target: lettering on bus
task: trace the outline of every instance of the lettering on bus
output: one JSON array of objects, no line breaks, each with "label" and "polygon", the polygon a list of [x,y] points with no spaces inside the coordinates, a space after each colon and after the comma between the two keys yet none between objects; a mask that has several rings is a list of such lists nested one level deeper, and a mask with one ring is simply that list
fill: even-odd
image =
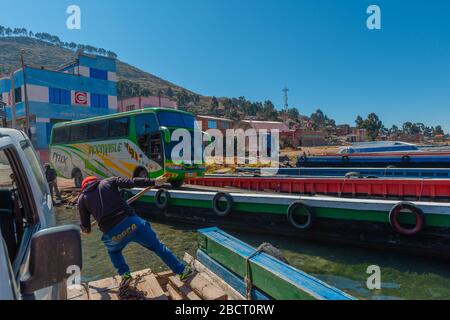
[{"label": "lettering on bus", "polygon": [[66,164],[68,158],[67,157],[67,156],[62,155],[56,152],[53,152],[52,159],[54,163],[65,164]]},{"label": "lettering on bus", "polygon": [[89,155],[98,154],[105,155],[113,153],[120,153],[122,149],[122,144],[121,142],[119,143],[115,143],[103,144],[93,145],[89,146],[89,152],[88,150]]}]

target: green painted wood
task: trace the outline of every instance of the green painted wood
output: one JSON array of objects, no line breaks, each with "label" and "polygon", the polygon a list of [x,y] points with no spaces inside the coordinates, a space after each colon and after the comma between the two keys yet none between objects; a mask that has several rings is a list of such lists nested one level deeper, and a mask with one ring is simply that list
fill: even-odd
[{"label": "green painted wood", "polygon": [[[336,288],[332,287],[321,281],[303,272],[285,264],[263,253],[259,253],[249,260],[250,268],[250,277],[254,286],[273,298],[279,300],[295,300],[352,299],[354,298]],[[247,268],[246,259],[257,250],[216,228],[199,229],[198,236],[199,249],[206,253],[210,257],[242,278],[247,275]]]},{"label": "green painted wood", "polygon": [[[319,207],[313,208],[317,218],[323,218],[341,220],[373,222],[389,224],[389,211],[350,209]],[[288,206],[283,204],[268,204],[241,202],[235,202],[232,210],[241,212],[244,214],[265,213],[263,214],[286,215]],[[195,208],[212,209],[212,200],[183,199],[171,197],[170,205],[174,206]],[[425,214],[426,220],[426,226],[435,227],[443,227],[450,228],[450,215],[429,214]],[[399,217],[400,224],[414,224],[415,220],[414,216],[409,214],[404,214]],[[150,203],[154,203],[154,196],[142,196],[137,202]]]}]

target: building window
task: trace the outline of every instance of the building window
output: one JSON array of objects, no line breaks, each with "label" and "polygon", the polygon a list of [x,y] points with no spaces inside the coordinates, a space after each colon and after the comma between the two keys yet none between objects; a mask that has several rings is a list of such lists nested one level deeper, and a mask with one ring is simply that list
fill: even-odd
[{"label": "building window", "polygon": [[104,95],[91,93],[91,107],[98,108],[108,108],[108,96]]},{"label": "building window", "polygon": [[134,106],[135,105],[129,105],[125,107],[125,111],[133,111],[135,109]]},{"label": "building window", "polygon": [[229,129],[230,127],[230,123],[228,122],[223,122],[221,123],[222,129]]},{"label": "building window", "polygon": [[217,129],[217,122],[213,120],[208,120],[208,129]]},{"label": "building window", "polygon": [[14,92],[15,96],[15,103],[19,103],[22,102],[22,92],[21,87],[17,87],[19,88],[15,88]]},{"label": "building window", "polygon": [[49,88],[49,102],[55,104],[70,105],[71,103],[71,94],[69,90],[54,88]]},{"label": "building window", "polygon": [[93,78],[103,80],[108,80],[108,72],[104,70],[94,69],[96,68],[90,68],[90,77]]}]

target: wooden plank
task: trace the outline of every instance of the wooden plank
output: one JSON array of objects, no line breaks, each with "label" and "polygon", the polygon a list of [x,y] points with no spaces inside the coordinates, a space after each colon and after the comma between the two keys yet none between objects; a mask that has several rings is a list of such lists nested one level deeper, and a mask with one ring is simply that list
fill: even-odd
[{"label": "wooden plank", "polygon": [[139,281],[137,286],[137,290],[139,290],[145,293],[147,301],[148,300],[168,300],[167,296],[166,296],[164,291],[161,287],[156,278],[154,274],[145,274],[142,280]]},{"label": "wooden plank", "polygon": [[[197,260],[208,269],[219,277],[225,282],[239,294],[238,299],[245,300],[246,298],[246,285],[243,279],[234,273],[230,271],[217,262],[202,251],[198,249],[197,254]],[[272,298],[256,288],[252,288],[251,295],[251,300],[271,300]]]},{"label": "wooden plank", "polygon": [[244,296],[241,294],[210,269],[209,269],[189,254],[185,253],[183,260],[195,270],[200,273],[209,281],[217,286],[223,290],[228,296],[228,300],[245,300]]},{"label": "wooden plank", "polygon": [[172,276],[170,277],[169,278],[169,283],[172,284],[175,289],[176,289],[189,300],[202,300],[192,289],[188,284],[183,282],[179,280],[177,276]]},{"label": "wooden plank", "polygon": [[95,281],[89,283],[89,300],[118,300],[117,293],[118,295],[118,290],[121,280],[119,276],[112,277]]},{"label": "wooden plank", "polygon": [[88,292],[86,287],[82,285],[73,285],[67,287],[67,300],[89,300]]},{"label": "wooden plank", "polygon": [[[249,259],[249,265],[250,273],[253,285],[266,293],[275,299],[284,299],[301,300],[305,299],[328,300],[349,300],[354,298],[340,290],[327,284],[264,253],[258,253]],[[208,228],[199,230],[199,248],[216,261],[240,276],[242,279],[246,274],[246,260],[255,253],[256,249],[216,228]]]},{"label": "wooden plank", "polygon": [[201,273],[197,273],[197,274],[188,279],[186,283],[204,300],[227,300],[228,298],[227,294],[220,288],[216,286],[211,282],[206,279]]},{"label": "wooden plank", "polygon": [[165,272],[161,272],[157,274],[156,273],[156,278],[161,286],[163,287],[167,285],[169,281],[169,277],[172,276],[174,276],[174,273],[171,271],[163,271]]},{"label": "wooden plank", "polygon": [[182,295],[175,289],[171,283],[168,283],[166,287],[170,297],[171,297],[172,300],[184,300]]}]

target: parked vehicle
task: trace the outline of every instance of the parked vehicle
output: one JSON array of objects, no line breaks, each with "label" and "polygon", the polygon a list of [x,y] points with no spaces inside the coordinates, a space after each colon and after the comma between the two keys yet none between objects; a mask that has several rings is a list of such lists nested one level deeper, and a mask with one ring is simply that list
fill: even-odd
[{"label": "parked vehicle", "polygon": [[203,176],[205,169],[201,147],[197,148],[192,147],[192,160],[198,157],[201,163],[190,162],[186,161],[181,164],[174,163],[172,156],[172,151],[177,142],[171,141],[171,133],[178,128],[186,129],[193,135],[196,130],[201,130],[195,126],[195,118],[192,114],[174,109],[154,108],[146,108],[146,109],[75,121],[56,124],[53,128],[50,149],[50,160],[58,175],[70,179],[74,179],[76,187],[80,187],[83,177],[94,175],[100,178],[106,178],[111,176],[134,177],[146,177],[155,178],[165,173],[170,175],[169,182],[175,187],[181,186],[185,178],[193,178]]},{"label": "parked vehicle", "polygon": [[55,227],[55,223],[52,200],[41,164],[29,139],[23,132],[17,130],[0,128],[0,300],[31,299],[64,299],[66,296],[67,278],[71,275],[67,272],[69,267],[82,268],[81,255],[81,242],[79,229],[74,226],[67,226]]}]

